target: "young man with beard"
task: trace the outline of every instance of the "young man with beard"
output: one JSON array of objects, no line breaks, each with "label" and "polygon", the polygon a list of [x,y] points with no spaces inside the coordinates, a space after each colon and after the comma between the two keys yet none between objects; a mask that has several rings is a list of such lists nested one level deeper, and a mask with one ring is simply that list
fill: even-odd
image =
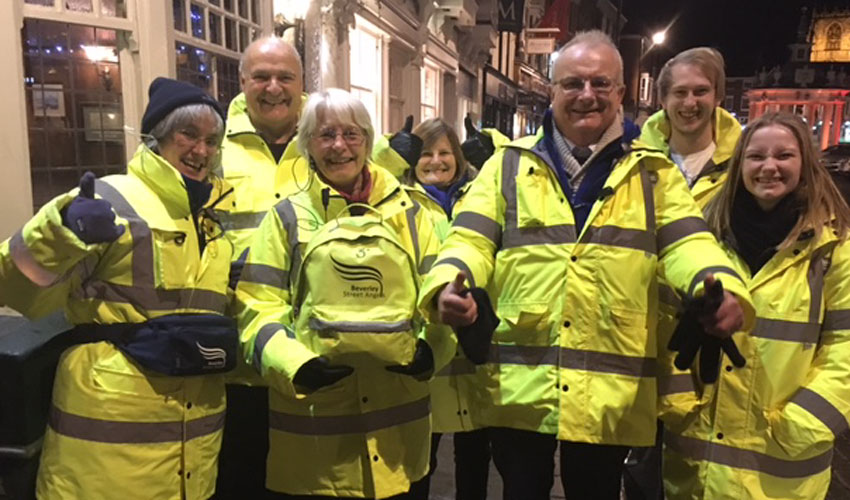
[{"label": "young man with beard", "polygon": [[656,274],[687,295],[698,295],[717,278],[727,290],[719,310],[701,317],[709,333],[725,338],[754,320],[751,302],[744,285],[706,227],[678,169],[661,153],[632,142],[637,130],[622,118],[621,103],[624,92],[621,56],[608,36],[598,30],[578,34],[559,51],[553,70],[551,106],[537,135],[519,139],[500,148],[486,164],[470,189],[422,289],[419,303],[431,318],[458,328],[476,324],[479,309],[486,310],[465,287],[483,288],[491,295],[500,321],[489,349],[484,417],[491,430],[493,460],[503,479],[505,500],[548,500],[553,483],[554,451],[560,444],[562,481],[567,498],[618,500],[624,460],[631,446],[649,446],[654,442],[656,426],[656,376],[658,349],[655,325],[657,301]]}]

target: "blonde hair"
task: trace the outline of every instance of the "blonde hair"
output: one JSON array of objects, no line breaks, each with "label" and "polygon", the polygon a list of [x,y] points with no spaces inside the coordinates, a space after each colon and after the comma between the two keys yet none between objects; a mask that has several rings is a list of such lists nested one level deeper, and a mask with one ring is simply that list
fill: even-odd
[{"label": "blonde hair", "polygon": [[801,208],[800,217],[778,249],[787,248],[800,238],[801,234],[808,230],[814,230],[815,237],[819,238],[824,227],[830,225],[842,240],[846,238],[850,222],[850,209],[826,169],[819,161],[819,153],[815,147],[807,125],[798,116],[785,112],[765,114],[749,124],[743,133],[730,160],[728,178],[716,197],[707,206],[705,212],[707,223],[718,240],[736,243],[731,227],[732,209],[738,190],[745,189],[742,177],[742,165],[746,150],[753,135],[757,130],[771,126],[781,126],[791,132],[797,140],[801,155],[801,170],[799,183],[793,192],[786,195],[795,197]]},{"label": "blonde hair", "polygon": [[[474,168],[470,166],[463,155],[459,139],[456,132],[452,126],[440,118],[432,118],[424,121],[417,125],[411,132],[421,138],[423,142],[423,150],[432,147],[435,142],[444,136],[448,139],[456,164],[456,171],[454,176],[451,181],[451,185],[469,173],[471,179],[477,173]],[[406,172],[404,179],[408,185],[413,185],[417,182],[416,171],[415,165]]]},{"label": "blonde hair", "polygon": [[298,131],[296,139],[296,145],[299,152],[304,158],[310,158],[308,147],[310,139],[320,124],[318,116],[319,112],[332,113],[342,120],[349,120],[363,131],[366,138],[366,159],[370,158],[375,135],[370,116],[363,103],[348,92],[337,88],[329,88],[322,91],[311,94],[302,112],[298,125]]},{"label": "blonde hair", "polygon": [[665,99],[673,85],[672,71],[674,66],[682,64],[689,64],[697,67],[713,82],[716,101],[722,102],[725,97],[725,62],[721,52],[709,47],[697,47],[681,52],[666,62],[659,73],[658,82],[658,94],[661,101]]}]

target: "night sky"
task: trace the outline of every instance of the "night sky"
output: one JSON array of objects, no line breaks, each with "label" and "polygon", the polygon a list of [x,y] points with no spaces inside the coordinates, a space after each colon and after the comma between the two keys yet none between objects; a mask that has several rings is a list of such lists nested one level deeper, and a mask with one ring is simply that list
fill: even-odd
[{"label": "night sky", "polygon": [[[643,33],[648,36],[672,22],[672,26],[668,31],[665,46],[656,57],[665,60],[679,51],[696,46],[705,45],[714,47],[722,52],[726,60],[728,76],[751,76],[763,66],[769,67],[786,62],[789,56],[788,44],[794,42],[800,21],[801,7],[808,6],[810,13],[813,6],[822,5],[850,7],[850,0],[626,0],[622,0],[623,12],[628,21],[622,33]],[[619,0],[611,0],[616,5]]]}]

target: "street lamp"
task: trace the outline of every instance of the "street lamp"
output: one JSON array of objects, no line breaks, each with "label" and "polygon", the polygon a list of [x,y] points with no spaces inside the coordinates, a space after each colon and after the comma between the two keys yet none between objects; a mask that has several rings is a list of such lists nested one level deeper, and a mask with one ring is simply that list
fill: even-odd
[{"label": "street lamp", "polygon": [[304,37],[304,20],[312,0],[274,0],[274,31],[277,36],[282,37],[289,28],[295,28],[293,39],[295,47],[297,51],[303,60],[305,56]]},{"label": "street lamp", "polygon": [[654,45],[660,45],[664,43],[666,38],[666,31],[662,30],[657,32],[653,34],[651,38],[653,46]]}]

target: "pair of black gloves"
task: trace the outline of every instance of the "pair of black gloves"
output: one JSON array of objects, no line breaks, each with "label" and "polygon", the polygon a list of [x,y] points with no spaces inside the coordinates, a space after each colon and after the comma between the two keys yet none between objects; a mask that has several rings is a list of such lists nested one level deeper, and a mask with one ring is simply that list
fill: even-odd
[{"label": "pair of black gloves", "polygon": [[95,176],[92,172],[86,171],[80,180],[78,195],[65,207],[60,211],[63,225],[69,229],[82,241],[87,244],[109,243],[118,239],[126,231],[124,226],[115,224],[115,214],[110,203],[103,199],[95,199]]},{"label": "pair of black gloves", "polygon": [[710,384],[716,382],[719,375],[721,351],[725,352],[733,364],[740,368],[745,366],[746,362],[731,337],[722,339],[706,333],[699,320],[701,316],[713,314],[720,307],[724,297],[724,292],[721,281],[717,280],[707,287],[703,296],[684,301],[685,307],[678,324],[668,344],[669,349],[677,352],[674,363],[679,370],[686,370],[692,367],[697,354],[699,354],[699,375],[703,383]]},{"label": "pair of black gloves", "polygon": [[[499,322],[486,291],[481,288],[472,288],[463,293],[471,293],[478,307],[478,316],[474,323],[457,329],[457,336],[466,357],[475,364],[482,364],[487,361],[493,333]],[[334,365],[323,355],[307,361],[296,373],[292,383],[312,391],[334,384],[353,373],[353,367],[346,365]],[[387,366],[387,371],[410,376],[420,381],[426,381],[432,376],[434,369],[434,357],[430,347],[424,340],[418,339],[412,362],[408,364]]]},{"label": "pair of black gloves", "polygon": [[[467,139],[460,145],[465,159],[471,164],[480,169],[486,160],[490,158],[495,150],[492,138],[475,128],[469,115],[467,115],[464,122],[467,135]],[[410,167],[415,167],[422,153],[423,143],[422,139],[412,133],[413,116],[409,114],[402,129],[391,137],[389,141],[390,147],[402,157]]]},{"label": "pair of black gloves", "polygon": [[[335,365],[327,358],[322,355],[307,361],[296,373],[293,379],[294,385],[300,386],[312,391],[334,384],[353,373],[355,368],[347,365]],[[434,366],[433,352],[428,344],[424,340],[418,339],[412,362],[404,365],[392,365],[384,368],[388,371],[410,376],[420,381],[428,380],[433,372]]]}]

